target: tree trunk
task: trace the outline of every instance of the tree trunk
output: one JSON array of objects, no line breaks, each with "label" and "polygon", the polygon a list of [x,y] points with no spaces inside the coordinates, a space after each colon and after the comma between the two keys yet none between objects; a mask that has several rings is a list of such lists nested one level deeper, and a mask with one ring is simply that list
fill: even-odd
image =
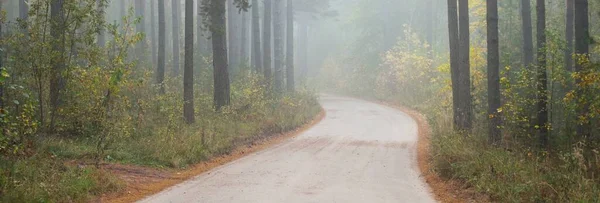
[{"label": "tree trunk", "polygon": [[59,107],[62,102],[61,101],[60,94],[64,89],[66,81],[63,76],[63,72],[65,71],[65,62],[64,58],[65,48],[65,43],[64,10],[63,11],[64,0],[54,0],[51,4],[51,17],[52,21],[50,34],[53,40],[52,43],[52,75],[50,85],[50,94],[51,116],[50,130],[53,131],[58,112]]},{"label": "tree trunk", "polygon": [[180,24],[181,20],[180,5],[180,1],[178,0],[172,0],[172,32],[173,48],[172,46],[173,50],[172,52],[173,56],[172,66],[173,66],[172,72],[172,76],[175,77],[180,75],[180,64],[179,60],[180,54]]},{"label": "tree trunk", "polygon": [[193,67],[194,53],[194,0],[185,0],[185,43],[184,47],[185,51],[184,60],[184,85],[183,83],[184,91],[184,116],[186,123],[190,124],[195,122],[194,111],[194,65]]},{"label": "tree trunk", "polygon": [[27,0],[19,0],[19,9],[20,13],[19,15],[22,20],[26,21],[28,18],[29,7],[28,6],[26,3]]},{"label": "tree trunk", "polygon": [[533,43],[532,30],[531,9],[531,5],[530,0],[521,0],[521,16],[522,22],[523,44],[523,63],[526,68],[530,67],[533,63]]},{"label": "tree trunk", "polygon": [[283,90],[283,56],[284,51],[283,48],[284,44],[283,43],[283,25],[282,4],[283,0],[273,0],[273,23],[274,45],[274,85],[273,83],[275,93],[281,93]]},{"label": "tree trunk", "polygon": [[166,31],[165,8],[165,4],[164,0],[158,0],[158,40],[157,73],[157,82],[160,86],[160,91],[163,95],[165,92],[164,85],[165,71],[165,67],[166,63],[165,59],[166,43]]},{"label": "tree trunk", "polygon": [[[5,114],[5,108],[4,89],[4,83],[0,83],[0,114]],[[0,70],[4,70],[4,57],[3,59],[4,54],[3,49],[0,49]],[[4,40],[3,39],[2,33],[2,23],[0,23],[0,41]],[[0,10],[4,10],[3,9],[4,6],[2,1],[0,1]],[[2,126],[3,136],[5,132],[4,130],[6,128],[1,124],[0,125],[1,128]],[[22,15],[23,14],[22,9],[22,7],[20,7],[21,12],[21,19],[25,19]],[[20,4],[24,3],[22,2],[24,1],[20,1]]]},{"label": "tree trunk", "polygon": [[[103,47],[105,46],[105,39],[104,24],[103,22],[99,30],[98,31],[98,38],[97,40],[98,46]],[[105,6],[102,0],[96,0],[98,12],[98,16],[102,18],[104,18],[104,10]]]},{"label": "tree trunk", "polygon": [[[575,52],[577,55],[578,61],[586,61],[580,59],[585,59],[589,58],[589,46],[590,42],[589,33],[588,0],[575,0],[575,23],[575,45]],[[578,104],[578,115],[584,118],[588,118],[588,121],[583,124],[578,125],[577,129],[577,133],[580,138],[589,138],[590,136],[591,126],[587,115],[589,110],[589,104],[586,98],[582,103]],[[575,66],[575,71],[585,74],[586,70],[586,64],[576,63]],[[584,89],[582,89],[586,87],[578,87],[578,96],[582,97],[586,95]],[[576,83],[581,84],[581,79],[577,79]]]},{"label": "tree trunk", "polygon": [[565,70],[569,71],[573,71],[573,45],[574,23],[574,0],[565,0],[566,7],[565,28],[565,33],[566,47],[564,55]]},{"label": "tree trunk", "polygon": [[[145,8],[145,1],[143,0],[135,0],[135,14],[136,18],[144,18]],[[140,41],[136,47],[137,47],[137,51],[136,51],[140,61],[145,62],[146,60],[145,53],[144,53],[146,49],[146,38],[145,38]],[[140,33],[146,33],[144,20],[141,21],[141,22],[136,25],[136,31]]]},{"label": "tree trunk", "polygon": [[259,11],[259,7],[258,0],[252,0],[252,47],[251,60],[253,65],[253,69],[258,73],[260,73],[262,69],[261,46],[260,26],[259,19],[260,21]]},{"label": "tree trunk", "polygon": [[271,64],[272,62],[271,55],[271,34],[272,24],[271,20],[272,16],[272,0],[264,0],[265,6],[264,6],[263,27],[263,66],[264,76],[269,84],[272,78]]},{"label": "tree trunk", "polygon": [[546,36],[545,32],[546,28],[545,11],[545,0],[537,0],[536,6],[537,22],[537,66],[538,64],[537,73],[537,91],[538,95],[537,100],[537,127],[539,127],[538,135],[540,140],[540,145],[542,148],[546,148],[548,144],[548,102],[547,83],[546,60]]},{"label": "tree trunk", "polygon": [[202,1],[204,0],[196,0],[197,4],[197,31],[196,35],[197,41],[197,46],[198,52],[200,55],[200,56],[204,54],[204,50],[206,46],[206,44],[204,41],[202,26],[203,21],[202,14]]},{"label": "tree trunk", "polygon": [[151,12],[149,16],[151,19],[151,38],[150,38],[152,49],[152,55],[151,60],[153,65],[154,64],[156,63],[157,55],[157,43],[156,28],[157,24],[155,15],[156,13],[155,8],[157,3],[156,0],[150,0],[150,8]]},{"label": "tree trunk", "polygon": [[459,98],[460,100],[458,109],[460,118],[459,121],[460,125],[459,126],[460,130],[464,130],[469,131],[472,127],[472,100],[471,96],[470,67],[470,42],[469,19],[469,15],[468,0],[459,0],[459,35],[460,39],[459,46],[460,51],[459,52],[460,64],[458,77],[459,89]]},{"label": "tree trunk", "polygon": [[238,44],[239,46],[239,42],[238,35],[239,37],[238,16],[239,9],[234,5],[234,0],[227,0],[228,4],[227,5],[227,11],[228,17],[227,15],[228,37],[228,52],[229,66],[232,71],[236,70],[239,65],[239,50]]},{"label": "tree trunk", "polygon": [[287,0],[287,43],[286,50],[287,48],[286,55],[286,75],[287,81],[286,85],[288,92],[293,92],[295,88],[294,67],[294,19],[293,0]]},{"label": "tree trunk", "polygon": [[489,131],[490,141],[493,144],[499,144],[501,137],[501,132],[500,128],[501,122],[501,116],[498,110],[501,106],[500,87],[500,82],[499,47],[498,24],[498,4],[497,0],[487,0],[487,29],[488,69],[487,73],[488,85],[488,115],[490,115]]},{"label": "tree trunk", "polygon": [[459,46],[458,23],[457,0],[447,0],[448,6],[448,19],[449,41],[450,62],[451,76],[452,89],[453,101],[453,119],[455,131],[456,130],[460,129],[459,103],[460,101],[459,92],[460,86],[458,82],[459,68],[460,63],[459,62]]},{"label": "tree trunk", "polygon": [[127,15],[127,0],[122,0],[120,6],[120,15],[121,19],[119,21],[120,25],[122,23],[122,19],[126,17]]},{"label": "tree trunk", "polygon": [[301,82],[306,82],[308,73],[308,30],[309,28],[307,22],[301,21],[299,23],[299,41],[300,43],[298,44],[299,48],[299,59],[298,63],[300,66],[300,73],[299,77]]},{"label": "tree trunk", "polygon": [[242,65],[246,66],[248,61],[247,54],[248,30],[247,27],[248,24],[247,19],[247,12],[243,11],[241,14],[241,18],[240,25],[241,23],[240,42],[240,49],[239,51],[240,63]]},{"label": "tree trunk", "polygon": [[226,22],[226,6],[224,0],[211,0],[210,17],[211,15],[211,26],[213,50],[214,82],[214,105],[216,110],[220,110],[222,107],[230,104],[230,85],[228,69],[227,43],[226,38],[227,29]]}]

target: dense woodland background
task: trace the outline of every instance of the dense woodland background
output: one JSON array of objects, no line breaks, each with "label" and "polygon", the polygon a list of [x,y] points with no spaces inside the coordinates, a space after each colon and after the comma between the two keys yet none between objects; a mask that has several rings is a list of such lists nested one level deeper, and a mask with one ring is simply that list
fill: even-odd
[{"label": "dense woodland background", "polygon": [[493,202],[600,202],[599,66],[600,2],[582,0],[259,0],[2,0],[0,99],[2,135],[0,139],[0,201],[87,201],[102,194],[121,191],[123,186],[118,179],[102,170],[102,166],[115,163],[180,168],[226,153],[238,145],[295,128],[312,119],[320,110],[314,90],[393,102],[414,108],[428,116],[433,133],[431,141],[433,172],[446,179],[459,182],[466,188],[489,196]]},{"label": "dense woodland background", "polygon": [[600,138],[598,113],[599,77],[598,55],[600,50],[596,40],[599,36],[600,5],[598,1],[576,0],[479,0],[415,1],[357,0],[350,2],[339,2],[334,7],[340,11],[337,27],[329,28],[329,23],[317,23],[312,26],[325,30],[323,36],[332,35],[334,46],[328,44],[320,46],[338,48],[324,57],[322,68],[315,73],[318,84],[326,90],[382,100],[412,107],[426,114],[433,129],[431,161],[437,174],[444,178],[459,181],[466,188],[489,195],[492,201],[509,202],[599,202]]}]

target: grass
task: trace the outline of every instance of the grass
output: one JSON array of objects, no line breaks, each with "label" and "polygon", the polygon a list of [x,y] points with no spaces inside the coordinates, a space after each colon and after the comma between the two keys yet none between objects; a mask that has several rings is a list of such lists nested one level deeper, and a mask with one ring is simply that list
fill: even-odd
[{"label": "grass", "polygon": [[411,102],[403,99],[380,97],[378,99],[411,107],[418,110],[426,115],[432,129],[431,144],[431,160],[434,171],[442,178],[448,180],[457,180],[480,193],[489,196],[491,201],[498,202],[600,202],[600,181],[589,178],[585,172],[583,162],[582,149],[576,147],[566,150],[559,150],[548,153],[541,153],[525,144],[525,140],[515,140],[505,139],[502,146],[489,146],[485,123],[476,121],[473,132],[467,136],[456,133],[453,129],[450,107],[442,107],[438,101],[418,102]]},{"label": "grass", "polygon": [[[307,92],[300,92],[293,95],[287,95],[279,99],[260,100],[244,99],[221,112],[211,111],[210,99],[205,100],[206,105],[198,109],[199,113],[196,124],[187,126],[179,117],[171,120],[166,118],[164,120],[152,118],[131,136],[116,136],[111,138],[102,158],[103,162],[138,165],[160,168],[183,168],[232,151],[237,146],[243,145],[268,136],[289,131],[310,122],[321,110],[315,95]],[[58,136],[35,139],[36,150],[32,156],[0,160],[0,202],[88,202],[98,195],[121,190],[123,185],[118,179],[108,173],[98,169],[89,164],[94,162],[97,151],[96,144],[97,136],[70,137]],[[156,116],[170,117],[168,114]],[[244,102],[251,102],[251,107]]]}]

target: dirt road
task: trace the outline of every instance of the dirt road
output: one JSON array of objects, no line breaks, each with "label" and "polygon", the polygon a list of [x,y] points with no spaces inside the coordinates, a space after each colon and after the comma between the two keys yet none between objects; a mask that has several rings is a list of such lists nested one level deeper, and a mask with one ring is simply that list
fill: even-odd
[{"label": "dirt road", "polygon": [[173,202],[254,202],[258,203],[271,202],[435,202],[427,186],[420,178],[416,158],[417,125],[409,116],[395,109],[364,101],[344,97],[322,96],[321,102],[327,114],[324,120],[299,136],[269,149],[248,156],[208,172],[153,196],[147,198],[141,201],[158,203]]}]

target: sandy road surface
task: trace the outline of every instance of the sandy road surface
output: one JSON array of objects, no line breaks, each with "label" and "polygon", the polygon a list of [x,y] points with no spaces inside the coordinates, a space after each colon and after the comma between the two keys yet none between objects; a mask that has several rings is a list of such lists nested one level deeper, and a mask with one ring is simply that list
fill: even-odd
[{"label": "sandy road surface", "polygon": [[344,97],[322,96],[321,103],[327,114],[323,121],[299,136],[269,149],[248,156],[215,169],[160,193],[142,200],[142,202],[155,202],[159,203],[174,202],[254,202],[258,203],[269,202],[391,202],[435,202],[427,186],[420,178],[416,158],[417,125],[409,116],[395,109],[364,101]]}]

